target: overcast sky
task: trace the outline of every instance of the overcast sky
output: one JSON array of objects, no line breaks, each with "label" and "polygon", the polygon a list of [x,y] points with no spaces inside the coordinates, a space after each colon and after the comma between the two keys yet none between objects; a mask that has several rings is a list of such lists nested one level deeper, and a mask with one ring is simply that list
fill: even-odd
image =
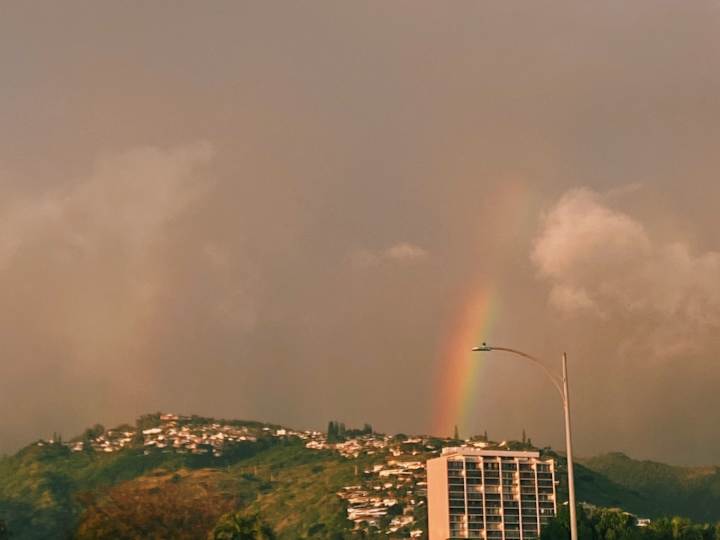
[{"label": "overcast sky", "polygon": [[[301,428],[324,428],[330,418],[391,432],[451,434],[453,425],[437,426],[439,366],[452,364],[445,345],[478,288],[494,292],[493,326],[479,327],[467,346],[482,338],[544,356],[557,367],[562,350],[570,355],[577,453],[585,456],[611,450],[680,464],[717,463],[720,372],[720,213],[720,5],[716,1],[498,2],[241,2],[206,2],[3,2],[0,11],[0,453],[57,431],[68,437],[97,422],[110,426],[156,410],[271,421]],[[487,430],[494,439],[519,438],[523,427],[537,444],[563,445],[561,410],[551,387],[533,368],[498,358],[486,362],[472,386],[475,400],[459,423],[463,436]]]}]

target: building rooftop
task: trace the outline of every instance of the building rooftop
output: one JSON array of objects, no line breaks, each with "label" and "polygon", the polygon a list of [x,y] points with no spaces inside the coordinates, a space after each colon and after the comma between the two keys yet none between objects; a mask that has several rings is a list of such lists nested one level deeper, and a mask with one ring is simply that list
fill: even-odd
[{"label": "building rooftop", "polygon": [[474,447],[446,447],[442,449],[442,456],[455,455],[470,455],[474,456],[503,457],[534,458],[539,458],[541,454],[537,451],[516,451],[494,450],[479,449]]}]

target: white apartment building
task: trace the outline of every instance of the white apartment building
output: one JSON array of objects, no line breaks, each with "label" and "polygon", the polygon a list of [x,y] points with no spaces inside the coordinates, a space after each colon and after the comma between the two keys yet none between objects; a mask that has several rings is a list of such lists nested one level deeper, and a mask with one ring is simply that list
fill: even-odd
[{"label": "white apartment building", "polygon": [[442,456],[427,461],[429,540],[480,538],[487,540],[538,540],[542,525],[556,515],[557,507],[555,484],[556,467],[552,459],[542,460],[538,451],[506,451],[486,450],[464,447],[443,448]]}]

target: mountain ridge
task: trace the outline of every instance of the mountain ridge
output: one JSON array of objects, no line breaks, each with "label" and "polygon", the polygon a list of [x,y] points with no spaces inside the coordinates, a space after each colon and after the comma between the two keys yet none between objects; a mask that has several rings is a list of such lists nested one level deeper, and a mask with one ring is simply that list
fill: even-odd
[{"label": "mountain ridge", "polygon": [[[331,433],[295,430],[280,425],[246,420],[222,420],[206,417],[156,413],[140,416],[133,427],[126,424],[108,430],[98,424],[66,442],[39,440],[0,460],[0,520],[6,520],[15,538],[97,538],[92,535],[113,525],[99,516],[119,514],[117,521],[128,521],[128,516],[117,513],[134,497],[146,502],[146,519],[169,528],[188,528],[169,519],[198,509],[183,507],[182,499],[194,500],[201,491],[214,505],[205,505],[199,527],[211,528],[223,510],[238,509],[262,513],[278,531],[280,539],[315,538],[335,540],[358,537],[353,530],[362,529],[362,506],[351,501],[371,497],[375,490],[385,506],[378,523],[386,531],[406,539],[411,533],[424,534],[426,522],[424,460],[439,454],[443,446],[471,445],[509,449],[530,449],[529,444],[517,441],[493,443],[477,437],[464,441],[426,436],[387,435],[374,433],[370,425],[355,431],[335,422]],[[595,505],[621,508],[647,518],[678,514],[700,521],[720,521],[720,476],[718,467],[692,468],[635,460],[618,451],[576,461],[577,500]],[[547,447],[538,451],[557,458],[560,473],[559,498],[566,499],[565,459]],[[404,469],[404,485],[380,481],[379,470]],[[123,537],[121,532],[113,531],[105,537]]]}]

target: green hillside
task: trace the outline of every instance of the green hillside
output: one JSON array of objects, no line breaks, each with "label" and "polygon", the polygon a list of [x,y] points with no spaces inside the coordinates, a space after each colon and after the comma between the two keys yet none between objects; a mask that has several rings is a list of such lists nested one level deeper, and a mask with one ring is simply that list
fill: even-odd
[{"label": "green hillside", "polygon": [[[424,462],[446,446],[459,445],[460,441],[427,437],[386,436],[373,433],[370,427],[354,431],[335,424],[331,438],[319,432],[298,432],[272,425],[157,414],[140,417],[135,427],[123,426],[107,431],[99,425],[69,443],[39,441],[11,456],[0,459],[0,524],[6,524],[12,539],[45,540],[73,538],[78,540],[151,538],[204,539],[225,513],[239,511],[246,515],[258,514],[274,528],[281,540],[311,538],[334,540],[369,538],[406,538],[426,529]],[[702,522],[720,522],[720,481],[717,468],[684,468],[633,460],[619,453],[584,460],[576,465],[578,500],[602,507],[618,507],[646,518],[680,514]],[[382,500],[386,512],[375,520],[359,521],[349,513],[372,507]],[[541,451],[558,459],[560,471],[559,499],[566,499],[565,463],[562,457],[547,449]],[[515,442],[508,447],[522,449],[528,446]]]},{"label": "green hillside", "polygon": [[621,453],[610,453],[604,455],[582,460],[582,464],[590,471],[612,483],[614,489],[610,492],[617,501],[614,505],[650,517],[672,514],[687,516],[695,520],[711,522],[720,520],[720,469],[716,467],[678,467],[655,462],[634,460]]},{"label": "green hillside", "polygon": [[[197,469],[210,465],[215,467],[221,463],[211,463],[209,458],[202,456],[184,456],[173,454],[155,454],[145,455],[141,450],[131,449],[111,454],[75,453],[60,445],[45,445],[40,447],[34,445],[24,449],[14,456],[0,459],[0,518],[6,519],[9,528],[17,538],[63,538],[72,531],[83,509],[76,496],[84,492],[98,490],[144,475],[160,468],[167,470],[178,470],[184,468]],[[238,458],[264,450],[267,444],[255,443],[238,453]]]},{"label": "green hillside", "polygon": [[[78,525],[88,518],[85,506],[94,506],[105,513],[103,506],[110,499],[115,506],[122,506],[119,495],[132,498],[134,507],[146,502],[150,507],[159,490],[167,492],[165,484],[180,488],[179,496],[186,497],[194,484],[202,483],[204,499],[212,500],[217,508],[227,511],[242,508],[261,510],[265,519],[271,521],[283,538],[304,538],[309,529],[321,525],[328,534],[347,531],[344,507],[335,492],[352,479],[355,467],[335,453],[306,450],[301,443],[291,442],[251,443],[253,447],[225,459],[159,453],[147,456],[140,450],[126,450],[111,455],[75,453],[59,446],[30,447],[0,462],[0,517],[6,520],[13,537],[30,540],[72,537]],[[205,531],[209,531],[222,513],[209,511]],[[94,538],[85,526],[82,538]],[[178,509],[171,500],[165,505],[169,509]],[[106,526],[95,518],[94,527]]]},{"label": "green hillside", "polygon": [[[124,426],[110,430],[97,426],[69,442],[37,441],[12,456],[0,459],[0,523],[7,525],[13,539],[39,540],[74,538],[79,540],[102,539],[158,538],[189,539],[205,538],[225,512],[240,511],[250,515],[259,513],[274,528],[280,540],[311,538],[339,540],[366,537],[362,530],[351,532],[354,524],[347,519],[347,503],[337,494],[342,488],[372,481],[371,468],[387,461],[388,449],[374,448],[376,441],[394,441],[398,455],[405,440],[373,435],[367,425],[364,432],[342,429],[331,449],[325,449],[327,436],[317,432],[296,432],[274,425],[190,417],[162,420],[160,413],[139,418],[136,427]],[[371,449],[362,453],[354,449],[353,436],[362,439]],[[382,492],[400,500],[406,493],[393,487]],[[382,520],[385,527],[391,520],[390,516]]]}]

